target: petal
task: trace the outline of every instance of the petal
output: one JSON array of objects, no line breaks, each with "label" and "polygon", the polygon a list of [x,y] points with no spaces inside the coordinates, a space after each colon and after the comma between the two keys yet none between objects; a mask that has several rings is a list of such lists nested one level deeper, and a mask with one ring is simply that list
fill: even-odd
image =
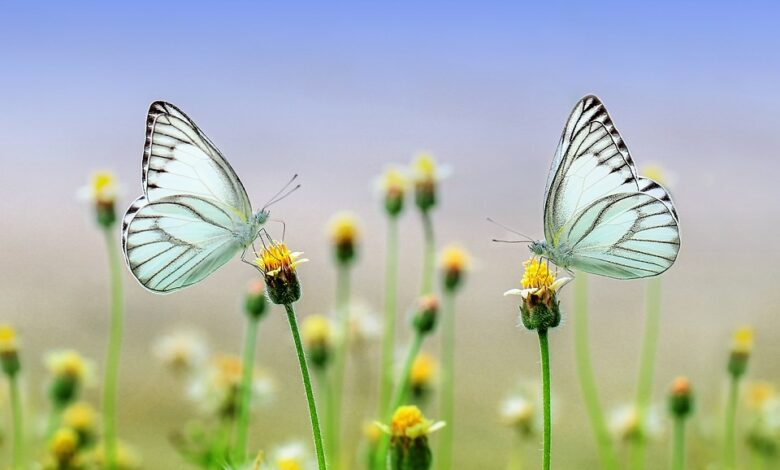
[{"label": "petal", "polygon": [[558,291],[561,288],[573,279],[568,277],[564,277],[562,278],[556,279],[549,287],[550,290],[554,292]]},{"label": "petal", "polygon": [[522,291],[519,289],[510,289],[503,293],[504,296],[515,295],[522,295]]}]

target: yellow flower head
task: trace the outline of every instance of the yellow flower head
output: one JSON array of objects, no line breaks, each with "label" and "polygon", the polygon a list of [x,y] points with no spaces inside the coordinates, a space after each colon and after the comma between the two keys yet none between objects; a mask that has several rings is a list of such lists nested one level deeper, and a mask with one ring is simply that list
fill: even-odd
[{"label": "yellow flower head", "polygon": [[398,408],[393,415],[389,430],[392,436],[400,438],[405,438],[416,439],[427,435],[440,429],[444,426],[444,422],[433,422],[425,418],[421,411],[417,406],[411,405],[406,405]]},{"label": "yellow flower head", "polygon": [[435,182],[438,178],[438,173],[437,164],[434,158],[430,153],[422,152],[417,155],[413,161],[412,166],[412,171],[413,177],[416,183],[425,182]]},{"label": "yellow flower head", "polygon": [[309,458],[305,448],[300,442],[291,442],[277,448],[273,453],[270,463],[270,469],[277,470],[301,470],[308,468]]},{"label": "yellow flower head", "polygon": [[525,270],[521,282],[522,289],[542,289],[549,288],[555,280],[555,277],[549,272],[549,264],[541,261],[540,259],[533,258],[523,263]]},{"label": "yellow flower head", "polygon": [[642,176],[649,178],[667,188],[671,184],[669,175],[664,167],[659,164],[650,164],[643,167],[640,172]]},{"label": "yellow flower head", "polygon": [[5,353],[16,353],[18,350],[18,345],[17,334],[15,329],[9,325],[0,325],[0,354]]},{"label": "yellow flower head", "polygon": [[91,381],[93,377],[93,367],[92,363],[78,352],[74,350],[63,350],[59,351],[55,351],[47,355],[46,362],[49,371],[54,378],[61,378],[65,377],[82,383]]},{"label": "yellow flower head", "polygon": [[442,250],[440,262],[441,268],[445,273],[455,272],[460,273],[469,269],[470,265],[470,257],[467,251],[459,245],[455,244],[449,244]]},{"label": "yellow flower head", "polygon": [[75,456],[79,443],[79,438],[76,432],[69,428],[63,428],[56,431],[50,442],[49,449],[52,455],[57,462],[68,462]]},{"label": "yellow flower head", "polygon": [[372,445],[376,445],[379,441],[381,437],[382,433],[382,429],[378,423],[374,422],[366,422],[363,426],[363,433],[367,441]]},{"label": "yellow flower head", "polygon": [[89,404],[85,402],[78,402],[68,407],[64,412],[62,418],[63,424],[67,427],[81,433],[92,434],[95,430],[97,419],[97,414],[94,408]]},{"label": "yellow flower head", "polygon": [[736,330],[733,335],[731,349],[732,353],[747,356],[752,352],[754,340],[754,333],[752,327],[741,327]]},{"label": "yellow flower head", "polygon": [[[116,449],[116,470],[133,470],[142,468],[142,461],[140,455],[132,448],[122,441],[119,441]],[[99,442],[94,448],[91,454],[92,461],[97,468],[107,468],[106,462],[107,460],[105,450],[106,446],[104,442]]]},{"label": "yellow flower head", "polygon": [[243,366],[242,360],[238,356],[232,355],[219,355],[214,358],[212,364],[212,375],[213,385],[219,388],[228,388],[240,384],[242,376]]},{"label": "yellow flower head", "polygon": [[302,462],[298,459],[293,457],[286,457],[284,458],[279,458],[276,462],[278,470],[303,470],[303,466]]},{"label": "yellow flower head", "polygon": [[270,246],[261,251],[260,257],[255,262],[265,277],[280,277],[286,272],[295,274],[295,268],[300,264],[308,261],[308,259],[299,259],[303,252],[290,252],[285,243],[274,241]]},{"label": "yellow flower head", "polygon": [[353,213],[349,212],[341,212],[334,215],[329,224],[329,233],[334,245],[338,246],[349,245],[353,245],[356,243],[359,233],[357,219]]},{"label": "yellow flower head", "polygon": [[756,382],[750,384],[747,389],[746,398],[746,402],[749,407],[755,410],[764,410],[768,404],[780,399],[780,397],[776,389],[771,383],[765,382]]},{"label": "yellow flower head", "polygon": [[378,185],[380,190],[384,193],[386,197],[403,197],[403,196],[407,189],[409,184],[407,176],[399,169],[395,167],[388,167],[383,174]]},{"label": "yellow flower head", "polygon": [[302,323],[302,337],[304,342],[309,345],[326,345],[331,343],[331,320],[325,315],[316,314],[305,317]]},{"label": "yellow flower head", "polygon": [[438,367],[438,365],[434,357],[427,353],[423,352],[419,353],[413,362],[412,368],[410,372],[410,385],[414,388],[427,388],[433,380]]},{"label": "yellow flower head", "polygon": [[90,178],[90,182],[87,188],[86,194],[90,200],[98,204],[113,204],[119,193],[119,188],[116,177],[112,172],[106,171],[97,171],[92,174]]}]

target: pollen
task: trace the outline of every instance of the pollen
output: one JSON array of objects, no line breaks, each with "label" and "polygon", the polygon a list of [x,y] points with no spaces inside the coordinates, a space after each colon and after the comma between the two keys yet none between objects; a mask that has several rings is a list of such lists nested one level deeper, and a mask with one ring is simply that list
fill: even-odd
[{"label": "pollen", "polygon": [[305,259],[298,259],[302,253],[296,252],[290,252],[284,242],[274,242],[261,252],[260,256],[256,261],[257,265],[264,274],[264,275],[273,277],[284,271],[289,271],[294,273],[297,265],[306,261]]},{"label": "pollen", "polygon": [[17,351],[18,345],[16,330],[12,327],[8,325],[0,325],[0,353],[9,353]]},{"label": "pollen", "polygon": [[555,281],[554,274],[550,273],[548,263],[544,263],[534,257],[523,263],[525,270],[522,278],[521,283],[523,289],[538,289],[549,288]]},{"label": "pollen", "polygon": [[402,406],[397,409],[392,417],[391,428],[392,435],[397,436],[406,436],[411,429],[419,427],[425,424],[426,420],[418,406],[410,405],[408,406]]}]

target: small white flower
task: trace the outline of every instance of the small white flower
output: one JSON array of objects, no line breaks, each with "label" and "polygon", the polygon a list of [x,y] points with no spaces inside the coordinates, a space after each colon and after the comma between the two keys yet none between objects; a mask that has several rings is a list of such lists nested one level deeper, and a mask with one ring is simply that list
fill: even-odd
[{"label": "small white flower", "polygon": [[156,358],[160,360],[165,366],[175,372],[193,372],[202,366],[208,358],[209,350],[205,340],[201,334],[193,331],[177,331],[161,337],[153,344],[153,352]]}]

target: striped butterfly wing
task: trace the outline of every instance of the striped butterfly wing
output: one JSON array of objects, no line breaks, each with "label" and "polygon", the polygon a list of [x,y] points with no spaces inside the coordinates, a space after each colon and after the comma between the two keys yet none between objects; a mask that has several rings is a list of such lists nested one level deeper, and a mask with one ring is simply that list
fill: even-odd
[{"label": "striped butterfly wing", "polygon": [[[679,248],[679,233],[677,227],[677,212],[667,191],[655,181],[638,176],[628,149],[600,100],[594,96],[587,96],[577,103],[564,128],[547,183],[544,214],[545,238],[552,246],[567,246],[574,251],[574,267],[585,271],[617,278],[632,278],[656,275],[668,268],[665,264],[670,258],[673,263]],[[669,219],[665,224],[674,227],[662,236],[655,232],[647,232],[641,224],[636,227],[624,225],[633,215],[646,216],[640,211],[626,208],[626,201],[613,208],[609,206],[625,195],[643,195],[656,201]],[[658,255],[666,259],[653,269],[648,266],[654,261],[641,265],[648,270],[626,271],[619,258],[632,257],[640,259]],[[596,209],[614,217],[616,211],[626,213],[610,222],[597,214]],[[642,241],[627,248],[614,245],[619,241],[635,239]],[[599,248],[603,252],[599,258],[594,255]],[[635,235],[633,231],[642,229],[643,235]],[[579,257],[580,252],[587,249],[587,256]],[[610,260],[615,262],[613,267],[605,266]],[[669,249],[675,252],[670,257]]]},{"label": "striped butterfly wing", "polygon": [[132,273],[145,288],[158,293],[169,293],[197,283],[234,257],[243,247],[234,234],[238,226],[243,223],[229,208],[216,201],[192,196],[179,195],[164,197],[150,203],[143,197],[136,200],[127,212],[123,222],[123,247],[127,263]]},{"label": "striped butterfly wing", "polygon": [[635,192],[605,196],[578,213],[566,227],[561,237],[573,251],[571,266],[586,272],[619,279],[632,279],[657,275],[667,270],[676,260],[680,242],[677,219],[666,204],[661,200],[647,193]]},{"label": "striped butterfly wing", "polygon": [[252,215],[251,205],[245,189],[235,172],[218,149],[188,116],[172,104],[160,101],[152,103],[148,114],[143,166],[144,194],[148,201],[152,202],[165,197],[185,194],[216,200],[238,212],[247,221]]}]

